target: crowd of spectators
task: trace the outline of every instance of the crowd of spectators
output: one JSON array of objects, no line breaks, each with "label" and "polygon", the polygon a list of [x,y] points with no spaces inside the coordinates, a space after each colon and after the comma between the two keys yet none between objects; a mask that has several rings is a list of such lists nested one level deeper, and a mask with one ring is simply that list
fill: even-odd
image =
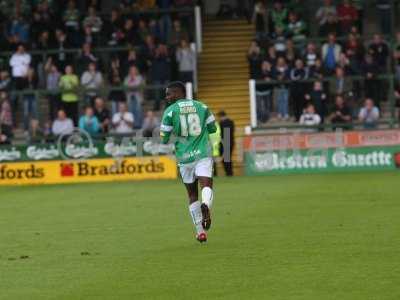
[{"label": "crowd of spectators", "polygon": [[[387,15],[386,8],[391,7],[389,1],[377,1],[376,6],[382,32],[372,35],[362,34],[364,9],[363,1],[341,0],[335,6],[331,0],[323,0],[321,6],[311,13],[305,14],[301,1],[273,1],[272,6],[267,8],[265,1],[256,1],[253,18],[256,28],[256,36],[249,47],[247,55],[249,66],[250,77],[257,80],[256,94],[257,98],[257,117],[260,124],[268,122],[272,116],[285,120],[292,119],[305,125],[319,125],[327,122],[341,124],[343,128],[350,128],[347,124],[357,120],[363,123],[365,128],[373,128],[377,125],[382,109],[382,102],[388,99],[389,80],[384,75],[396,71],[396,84],[400,86],[400,32],[395,35],[395,42],[385,37],[392,29],[387,27],[387,22],[380,19]],[[310,29],[312,25],[306,18],[313,15],[315,36],[311,36]]]},{"label": "crowd of spectators", "polygon": [[[46,0],[28,1],[22,0],[19,7],[12,1],[6,1],[8,5],[2,8],[0,18],[0,45],[2,53],[0,57],[0,108],[1,140],[5,140],[2,135],[7,135],[9,141],[14,128],[22,126],[26,133],[33,131],[56,135],[65,130],[70,130],[70,125],[79,126],[92,134],[111,131],[128,132],[138,129],[145,129],[148,113],[143,110],[151,110],[152,118],[157,118],[161,106],[161,86],[172,80],[193,81],[193,74],[197,57],[190,45],[193,38],[192,13],[188,10],[197,2],[192,0],[128,0],[114,1],[116,5],[111,11],[105,13],[99,1],[56,1]],[[45,98],[48,109],[48,116],[39,118],[39,99]],[[160,89],[147,91],[144,87],[149,84],[158,85]],[[47,92],[36,93],[32,92],[39,89]],[[103,114],[98,112],[99,107],[103,107]],[[171,12],[167,9],[179,9]]]}]

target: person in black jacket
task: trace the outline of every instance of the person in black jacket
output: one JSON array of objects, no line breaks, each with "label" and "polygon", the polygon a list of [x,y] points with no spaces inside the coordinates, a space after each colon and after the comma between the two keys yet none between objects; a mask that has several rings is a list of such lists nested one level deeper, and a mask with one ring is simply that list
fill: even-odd
[{"label": "person in black jacket", "polygon": [[221,140],[222,140],[220,148],[220,152],[222,156],[222,160],[224,169],[227,176],[233,176],[233,171],[232,154],[234,147],[234,141],[235,127],[234,123],[227,115],[224,111],[219,111],[217,115],[219,119],[219,122],[221,130]]},{"label": "person in black jacket", "polygon": [[10,145],[12,137],[13,137],[12,126],[11,126],[4,124],[0,124],[0,145]]},{"label": "person in black jacket", "polygon": [[291,95],[293,103],[294,114],[296,121],[299,121],[301,115],[305,106],[305,95],[307,91],[306,86],[307,88],[307,82],[304,82],[304,80],[307,80],[309,76],[309,71],[307,67],[305,67],[303,62],[300,58],[295,61],[295,66],[290,72],[290,79],[292,80],[291,89]]},{"label": "person in black jacket", "polygon": [[381,81],[378,77],[380,73],[380,69],[378,65],[374,61],[371,55],[367,54],[361,68],[363,77],[365,78],[365,97],[368,98],[374,99],[377,106],[380,107],[380,103],[382,96],[382,90]]}]

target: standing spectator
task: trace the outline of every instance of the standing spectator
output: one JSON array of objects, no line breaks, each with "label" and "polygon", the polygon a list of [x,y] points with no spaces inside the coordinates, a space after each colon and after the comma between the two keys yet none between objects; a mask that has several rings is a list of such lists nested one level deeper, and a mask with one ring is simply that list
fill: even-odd
[{"label": "standing spectator", "polygon": [[114,115],[118,110],[118,106],[119,102],[127,101],[126,100],[125,93],[121,90],[117,89],[122,85],[123,82],[122,77],[122,73],[120,60],[118,56],[114,56],[111,60],[109,75],[108,78],[112,89],[109,94],[108,97],[111,101],[111,105],[112,115]]},{"label": "standing spectator", "polygon": [[83,73],[84,70],[87,70],[90,63],[96,63],[98,67],[99,65],[99,61],[97,57],[92,53],[92,49],[90,44],[86,43],[82,45],[82,52],[78,60],[78,66],[79,66],[78,70],[80,71],[79,74]]},{"label": "standing spectator", "polygon": [[315,44],[311,42],[307,44],[306,50],[303,56],[306,66],[310,67],[314,66],[316,61],[319,57],[319,54],[317,53],[317,49]]},{"label": "standing spectator", "polygon": [[9,36],[13,39],[21,43],[27,43],[29,40],[29,26],[27,22],[20,15],[16,15],[11,23],[9,30]]},{"label": "standing spectator", "polygon": [[352,26],[357,24],[358,19],[358,15],[357,10],[350,2],[350,0],[343,0],[342,4],[338,6],[337,12],[341,31],[342,34],[349,32]]},{"label": "standing spectator", "polygon": [[24,91],[23,98],[23,102],[24,110],[23,108],[24,126],[24,130],[28,132],[30,120],[32,118],[37,119],[37,99],[36,95],[34,91],[37,89],[38,83],[37,78],[35,74],[34,70],[31,66],[28,70],[27,76],[24,83],[24,89],[30,91]]},{"label": "standing spectator", "polygon": [[57,113],[57,117],[55,121],[53,122],[52,127],[52,134],[56,137],[57,137],[61,135],[69,135],[73,133],[74,127],[73,121],[69,118],[67,116],[64,110],[60,109]]},{"label": "standing spectator", "polygon": [[119,112],[113,115],[112,122],[113,125],[115,129],[115,132],[119,134],[128,134],[133,132],[134,121],[134,117],[133,114],[128,111],[128,107],[126,103],[124,102],[120,102],[119,105]]},{"label": "standing spectator", "polygon": [[189,35],[186,30],[182,28],[181,21],[177,20],[176,19],[173,23],[172,29],[168,38],[168,45],[172,46],[173,47],[178,47],[181,43],[181,41],[185,40],[185,41],[189,40]]},{"label": "standing spectator", "polygon": [[299,19],[299,16],[294,12],[290,12],[289,15],[288,31],[289,35],[297,46],[302,46],[303,43],[306,38],[307,30],[306,23],[301,19]]},{"label": "standing spectator", "polygon": [[79,82],[78,75],[74,74],[73,69],[71,65],[67,65],[65,69],[65,73],[60,79],[59,86],[61,90],[61,97],[62,105],[68,117],[69,117],[73,120],[76,125],[78,121],[78,92]]},{"label": "standing spectator", "polygon": [[11,88],[11,79],[8,71],[4,70],[1,70],[0,73],[0,91],[3,92],[8,92]]},{"label": "standing spectator", "polygon": [[95,63],[90,63],[87,70],[82,74],[81,79],[81,85],[85,90],[85,104],[88,105],[93,105],[93,101],[95,97],[97,97],[99,91],[98,90],[102,87],[103,83],[103,79],[102,74],[98,71]]},{"label": "standing spectator", "polygon": [[49,118],[53,121],[60,106],[59,91],[58,93],[59,87],[59,83],[61,76],[60,71],[59,73],[57,66],[53,62],[51,56],[46,63],[45,67],[46,77],[46,88],[49,93],[47,95],[49,107]]},{"label": "standing spectator", "polygon": [[317,113],[320,117],[321,119],[321,123],[324,123],[324,121],[327,111],[327,96],[325,92],[323,90],[323,86],[321,81],[315,81],[313,85],[313,88],[311,92],[305,95],[305,98],[308,102],[308,104],[312,103]]},{"label": "standing spectator", "polygon": [[[263,123],[267,122],[270,117],[270,113],[272,108],[272,97],[273,89],[271,84],[258,84],[256,87],[257,112],[257,118],[259,122]],[[262,64],[260,80],[268,82],[274,79],[274,74],[272,66],[269,62],[265,60]]]},{"label": "standing spectator", "polygon": [[395,67],[396,81],[397,79],[398,84],[400,84],[400,32],[397,32],[396,34],[396,38],[393,49],[393,55]]},{"label": "standing spectator", "polygon": [[323,44],[322,49],[322,59],[324,63],[324,67],[328,72],[333,73],[339,60],[341,51],[341,46],[337,43],[336,42],[336,36],[333,34],[329,34],[328,38],[328,42]]},{"label": "standing spectator", "polygon": [[[261,49],[257,41],[253,40],[249,48],[248,52],[247,57],[249,64],[249,70],[250,78],[254,79],[259,78],[261,70],[260,67],[262,59]],[[274,49],[273,51],[275,56],[275,49],[275,48],[272,47]]]},{"label": "standing spectator", "polygon": [[[317,126],[321,124],[321,117],[315,112],[315,108],[313,104],[309,103],[302,114],[299,120],[299,123],[302,125],[309,126],[313,126],[311,127]],[[317,131],[316,129],[309,129],[306,131],[310,132]]]},{"label": "standing spectator", "polygon": [[316,17],[319,23],[319,34],[320,36],[324,36],[329,32],[328,28],[331,27],[329,23],[334,24],[336,25],[337,19],[337,14],[336,7],[333,5],[331,0],[324,0],[324,4],[317,10]]},{"label": "standing spectator", "polygon": [[178,66],[180,80],[185,83],[188,82],[193,82],[193,73],[195,69],[196,60],[195,58],[195,54],[186,40],[182,40],[179,48],[177,49],[176,54],[176,59],[178,63],[179,67]]},{"label": "standing spectator", "polygon": [[220,152],[222,156],[222,161],[226,176],[233,176],[233,169],[232,154],[234,149],[235,141],[235,127],[234,123],[227,115],[224,111],[220,111],[217,115],[219,119],[219,123],[221,130],[221,147]]},{"label": "standing spectator", "polygon": [[286,28],[288,15],[288,10],[284,7],[282,2],[280,1],[274,1],[273,5],[273,9],[270,11],[269,22],[269,30],[270,34],[275,32],[277,27],[280,27],[284,29]]},{"label": "standing spectator", "polygon": [[97,36],[100,32],[102,28],[103,23],[100,17],[98,16],[97,15],[95,7],[91,6],[88,10],[88,15],[83,21],[82,26],[84,27],[88,26],[93,34]]},{"label": "standing spectator", "polygon": [[295,120],[298,121],[301,115],[304,108],[305,102],[304,104],[307,83],[303,81],[309,79],[309,71],[307,67],[305,67],[303,62],[300,58],[295,61],[295,66],[290,72],[290,80],[292,81],[291,88],[291,95],[293,102]]},{"label": "standing spectator", "polygon": [[129,111],[133,114],[135,121],[135,125],[137,128],[141,128],[143,120],[143,110],[142,106],[143,100],[143,93],[141,89],[145,82],[143,76],[139,72],[137,66],[130,67],[128,76],[124,79],[124,85],[129,89],[126,96],[128,103]]},{"label": "standing spectator", "polygon": [[144,119],[142,130],[143,132],[143,136],[146,137],[153,137],[153,134],[154,130],[160,126],[160,120],[152,110],[148,110],[150,111],[147,111],[146,116]]},{"label": "standing spectator", "polygon": [[116,46],[120,44],[123,39],[123,21],[119,10],[117,9],[112,9],[111,12],[110,19],[108,22],[107,26],[105,26],[107,39],[107,44],[110,46]]},{"label": "standing spectator", "polygon": [[73,44],[73,45],[78,46],[79,34],[79,23],[80,15],[79,11],[76,7],[76,4],[74,0],[70,0],[69,2],[68,0],[67,8],[64,13],[63,17],[64,25],[65,26],[69,41]]},{"label": "standing spectator", "polygon": [[12,107],[7,93],[1,90],[0,95],[0,101],[1,99],[0,106],[0,123],[9,127],[12,128],[13,124],[13,119]]},{"label": "standing spectator", "polygon": [[387,44],[383,39],[381,35],[377,34],[373,35],[373,40],[368,49],[368,53],[372,56],[375,63],[379,67],[382,72],[385,72],[387,69],[387,65],[389,54],[389,48]]},{"label": "standing spectator", "polygon": [[274,41],[274,46],[278,56],[284,56],[287,49],[286,45],[288,40],[287,39],[287,35],[283,27],[279,26],[276,26],[275,31],[272,35],[272,37]]},{"label": "standing spectator", "polygon": [[[31,61],[31,55],[25,52],[25,48],[22,44],[17,47],[17,51],[12,55],[9,63],[11,67],[12,71],[12,76],[15,90],[19,91],[23,89],[25,84],[25,78],[27,77],[28,71]],[[12,104],[13,108],[13,114],[14,112],[13,119],[16,123],[16,113],[18,109],[18,96],[14,97],[13,98]]]},{"label": "standing spectator", "polygon": [[60,70],[64,69],[67,64],[72,62],[71,61],[71,55],[66,53],[65,50],[70,47],[71,44],[68,42],[66,34],[60,29],[56,29],[55,34],[55,48],[57,49],[57,53],[58,54],[54,55],[55,61],[55,62]]},{"label": "standing spectator", "polygon": [[382,34],[389,35],[391,34],[392,30],[392,9],[393,9],[392,5],[393,1],[391,0],[376,0],[376,4],[380,25]]},{"label": "standing spectator", "polygon": [[89,135],[93,136],[98,134],[100,129],[100,127],[99,122],[97,118],[94,114],[93,108],[90,106],[86,106],[84,115],[80,117],[79,123],[79,127],[82,131],[83,130],[90,134]]},{"label": "standing spectator", "polygon": [[[163,85],[170,81],[171,77],[171,60],[168,51],[168,49],[165,44],[160,43],[157,47],[151,61],[151,76],[153,84],[159,85]],[[161,89],[156,89],[154,110],[158,111],[160,108],[160,104],[162,97],[161,93]]]},{"label": "standing spectator", "polygon": [[289,109],[288,103],[289,95],[288,83],[285,81],[288,81],[290,77],[290,71],[288,65],[283,57],[279,57],[277,61],[276,68],[275,67],[276,74],[275,72],[275,77],[278,82],[276,89],[277,102],[278,110],[278,119],[282,119],[287,120],[289,117],[288,109]]},{"label": "standing spectator", "polygon": [[368,98],[375,99],[376,103],[379,108],[380,104],[382,94],[381,92],[382,86],[381,88],[381,83],[378,77],[380,72],[378,65],[374,61],[371,55],[367,54],[364,61],[362,65],[362,74],[365,79],[365,96]]},{"label": "standing spectator", "polygon": [[379,115],[380,115],[378,107],[375,106],[373,100],[369,98],[365,99],[364,107],[360,109],[359,115],[359,119],[363,124],[365,129],[373,129],[377,127],[377,122],[379,119]]},{"label": "standing spectator", "polygon": [[94,105],[94,113],[97,118],[98,122],[99,122],[100,128],[101,133],[108,133],[109,129],[110,121],[110,114],[109,110],[105,107],[105,103],[103,99],[101,97],[97,97],[95,100]]},{"label": "standing spectator", "polygon": [[254,24],[255,22],[256,38],[257,40],[261,40],[266,36],[266,32],[267,26],[266,27],[267,21],[267,12],[264,1],[260,0],[261,1],[257,1],[254,7],[253,22]]},{"label": "standing spectator", "polygon": [[350,124],[352,120],[351,112],[349,108],[346,104],[344,100],[343,96],[337,94],[334,107],[332,113],[330,117],[331,121],[331,123],[337,125],[332,128],[337,129],[335,128],[349,129],[350,127],[351,126],[345,124]]},{"label": "standing spectator", "polygon": [[352,96],[352,81],[350,78],[346,77],[343,68],[339,67],[337,67],[335,72],[335,76],[329,81],[329,91],[330,95],[334,97],[339,94],[344,95],[348,95]]}]

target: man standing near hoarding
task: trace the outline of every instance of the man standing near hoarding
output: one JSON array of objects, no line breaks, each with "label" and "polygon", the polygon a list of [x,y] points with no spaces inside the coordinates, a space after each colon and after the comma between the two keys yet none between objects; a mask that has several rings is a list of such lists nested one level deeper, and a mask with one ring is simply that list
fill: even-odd
[{"label": "man standing near hoarding", "polygon": [[233,167],[232,156],[235,140],[234,142],[235,125],[233,121],[228,117],[225,111],[220,111],[217,115],[219,119],[219,122],[221,130],[221,138],[223,142],[221,144],[221,148],[220,152],[222,156],[222,160],[224,169],[227,176],[233,176]]}]

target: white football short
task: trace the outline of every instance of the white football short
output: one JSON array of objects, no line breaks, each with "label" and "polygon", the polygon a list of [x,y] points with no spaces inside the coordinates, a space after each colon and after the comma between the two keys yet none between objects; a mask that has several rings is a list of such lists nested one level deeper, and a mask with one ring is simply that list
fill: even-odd
[{"label": "white football short", "polygon": [[181,177],[182,177],[183,183],[188,184],[195,182],[196,178],[199,177],[206,177],[211,178],[213,174],[213,159],[211,158],[204,158],[197,161],[179,166]]}]

